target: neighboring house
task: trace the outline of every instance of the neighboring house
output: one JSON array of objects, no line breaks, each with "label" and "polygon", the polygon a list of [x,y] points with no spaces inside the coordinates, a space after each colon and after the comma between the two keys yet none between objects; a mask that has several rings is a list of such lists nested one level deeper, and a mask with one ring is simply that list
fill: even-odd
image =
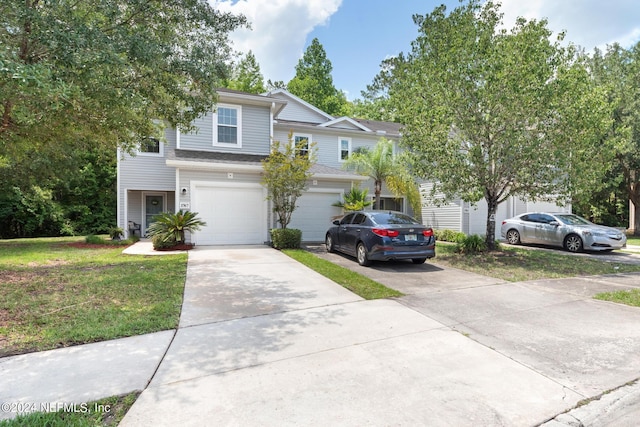
[{"label": "neighboring house", "polygon": [[[463,232],[469,235],[473,234],[486,235],[487,210],[487,202],[483,199],[474,205],[468,202],[457,199],[437,205],[430,200],[428,195],[433,187],[431,183],[422,183],[420,187],[422,198],[422,217],[423,223],[437,229],[449,229]],[[502,221],[522,213],[535,211],[558,212],[571,212],[571,205],[558,206],[551,202],[533,202],[514,197],[510,197],[498,206],[495,219],[496,223],[495,238],[501,239],[500,230]]]},{"label": "neighboring house", "polygon": [[[128,233],[144,234],[154,215],[164,211],[173,212],[182,209],[197,212],[208,225],[190,237],[192,242],[200,245],[245,244],[260,244],[270,240],[269,230],[278,226],[268,201],[266,189],[261,183],[263,169],[260,161],[269,154],[272,140],[286,142],[290,132],[295,140],[306,140],[314,143],[317,162],[312,168],[313,175],[307,190],[299,199],[289,227],[301,229],[303,241],[322,241],[333,217],[341,214],[341,209],[331,205],[355,184],[373,193],[373,184],[370,179],[342,169],[343,161],[358,147],[373,147],[382,136],[397,142],[400,136],[398,124],[333,117],[284,90],[275,90],[262,96],[220,88],[217,109],[193,121],[198,131],[190,133],[170,128],[165,131],[165,141],[149,139],[141,143],[138,153],[134,157],[122,152],[118,157],[118,225]],[[381,201],[385,209],[408,211],[405,200],[395,198],[384,188]]]}]

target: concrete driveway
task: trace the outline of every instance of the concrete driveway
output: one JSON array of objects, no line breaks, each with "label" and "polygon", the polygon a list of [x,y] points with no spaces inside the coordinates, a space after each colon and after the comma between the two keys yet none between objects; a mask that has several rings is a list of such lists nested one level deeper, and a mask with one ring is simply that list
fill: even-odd
[{"label": "concrete driveway", "polygon": [[456,270],[397,263],[361,268],[351,259],[332,254],[322,255],[408,294],[397,300],[365,301],[277,251],[264,247],[201,248],[191,251],[180,327],[153,379],[120,425],[424,425],[461,426],[498,425],[517,426],[538,425],[575,406],[577,402],[637,378],[640,371],[640,310],[590,300],[592,289],[638,287],[640,276],[617,276],[613,279],[578,281],[569,287],[555,282],[510,284]]},{"label": "concrete driveway", "polygon": [[[463,334],[470,339],[495,351],[588,398],[622,386],[640,377],[640,309],[592,299],[596,293],[640,288],[640,273],[510,283],[450,268],[445,268],[429,263],[418,266],[405,262],[376,263],[369,268],[359,266],[353,258],[339,254],[327,254],[321,245],[313,250],[319,256],[356,271],[406,294],[397,301]],[[637,254],[623,253],[606,254],[576,254],[575,263],[584,257],[605,257],[609,261],[637,263],[640,258]]]}]

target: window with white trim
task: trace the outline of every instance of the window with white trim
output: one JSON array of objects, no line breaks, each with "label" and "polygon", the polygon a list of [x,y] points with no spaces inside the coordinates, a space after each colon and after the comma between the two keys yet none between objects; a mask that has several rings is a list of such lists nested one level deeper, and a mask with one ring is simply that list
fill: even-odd
[{"label": "window with white trim", "polygon": [[311,139],[311,135],[295,134],[293,136],[293,143],[297,154],[301,156],[310,156],[311,142],[310,144]]},{"label": "window with white trim", "polygon": [[338,161],[342,162],[348,159],[351,154],[352,146],[352,142],[351,138],[341,137],[338,138],[339,146],[339,156]]},{"label": "window with white trim", "polygon": [[163,146],[162,142],[158,139],[153,137],[147,137],[142,140],[139,146],[138,153],[139,155],[156,156],[163,156]]},{"label": "window with white trim", "polygon": [[241,133],[242,111],[240,106],[237,106],[218,104],[217,111],[214,115],[214,146],[241,147],[241,142],[242,140]]}]

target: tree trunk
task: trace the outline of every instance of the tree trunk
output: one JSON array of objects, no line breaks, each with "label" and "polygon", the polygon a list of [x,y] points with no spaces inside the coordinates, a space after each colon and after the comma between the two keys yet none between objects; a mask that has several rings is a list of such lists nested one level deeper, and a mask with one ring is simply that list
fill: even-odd
[{"label": "tree trunk", "polygon": [[373,209],[376,210],[380,209],[380,196],[381,192],[382,182],[378,180],[376,180],[374,184],[374,189],[375,201]]},{"label": "tree trunk", "polygon": [[637,198],[633,198],[631,201],[633,205],[635,214],[634,215],[634,228],[633,232],[634,236],[640,236],[640,199],[635,200],[633,200]]},{"label": "tree trunk", "polygon": [[496,249],[495,238],[495,232],[496,228],[495,216],[497,209],[498,204],[496,198],[486,196],[486,199],[488,207],[486,227],[486,235],[485,242],[488,250],[492,251]]}]

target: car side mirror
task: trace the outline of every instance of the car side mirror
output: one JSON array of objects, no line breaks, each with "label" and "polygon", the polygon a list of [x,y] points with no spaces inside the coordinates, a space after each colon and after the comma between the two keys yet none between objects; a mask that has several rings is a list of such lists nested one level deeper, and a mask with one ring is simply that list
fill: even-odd
[{"label": "car side mirror", "polygon": [[558,226],[560,225],[559,222],[554,220],[555,221],[550,221],[549,224],[553,226]]},{"label": "car side mirror", "polygon": [[332,223],[337,226],[338,225],[340,225],[340,221],[338,220],[334,220]]}]

